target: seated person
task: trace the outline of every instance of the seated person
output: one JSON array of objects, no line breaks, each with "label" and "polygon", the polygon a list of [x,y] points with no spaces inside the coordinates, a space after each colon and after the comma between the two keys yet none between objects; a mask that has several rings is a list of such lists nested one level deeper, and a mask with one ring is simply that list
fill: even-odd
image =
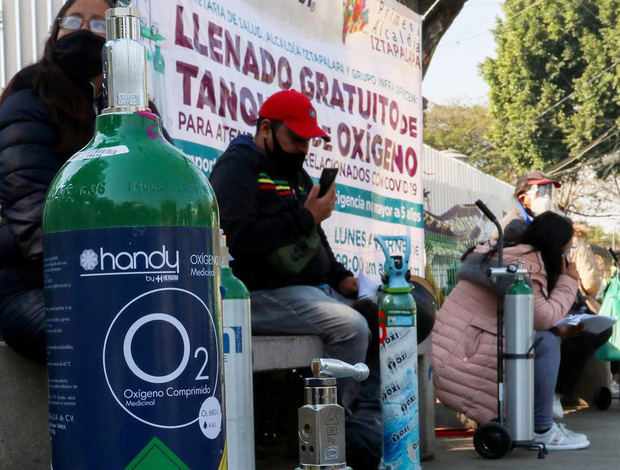
[{"label": "seated person", "polygon": [[[222,227],[226,233],[231,255],[234,259],[231,263],[234,274],[246,284],[251,294],[252,326],[254,334],[317,335],[323,340],[325,355],[353,364],[365,361],[371,334],[368,323],[373,321],[377,325],[377,308],[359,309],[368,313],[369,321],[352,306],[358,294],[357,279],[336,260],[320,224],[332,214],[335,202],[335,183],[322,197],[318,198],[319,184],[314,185],[302,166],[312,138],[328,138],[317,123],[316,112],[306,96],[293,90],[283,90],[269,97],[260,108],[255,137],[241,136],[235,139],[217,162],[210,177],[219,204]],[[369,379],[364,383],[365,395],[374,401],[375,418],[369,428],[359,434],[366,439],[372,434],[374,458],[380,457],[380,420],[378,400],[378,385]],[[360,389],[359,382],[350,379],[339,381],[339,397],[345,407],[350,408]],[[356,437],[347,429],[347,442]],[[373,326],[373,331],[378,332],[378,326]]]},{"label": "seated person", "polygon": [[571,247],[570,257],[575,264],[579,275],[579,290],[589,311],[595,314],[599,312],[600,306],[598,299],[604,277],[598,260],[592,248],[587,240],[590,230],[589,226],[582,224],[574,224],[575,235],[574,235]]},{"label": "seated person", "polygon": [[[602,282],[602,274],[598,263],[592,249],[585,239],[590,229],[583,224],[574,224],[575,233],[572,242],[570,258],[574,262],[578,275],[578,293],[570,312],[572,314],[586,313],[597,314],[600,306],[596,298]],[[571,401],[575,401],[579,397],[574,396],[575,387],[586,362],[600,346],[607,342],[614,329],[610,328],[598,334],[583,332],[577,336],[562,341],[561,360],[556,391],[560,395]],[[562,415],[563,411],[558,397],[553,411],[558,417]]]},{"label": "seated person", "polygon": [[[465,258],[461,271],[461,279],[438,312],[433,332],[434,378],[437,396],[442,403],[462,412],[480,425],[497,417],[497,295],[482,265],[495,255],[497,247],[480,246]],[[552,411],[554,393],[560,360],[560,338],[575,332],[573,327],[560,330],[552,326],[568,313],[577,291],[577,275],[574,265],[566,262],[564,252],[569,246],[573,233],[572,225],[568,219],[551,212],[546,212],[536,217],[514,244],[508,244],[504,252],[504,263],[509,264],[523,259],[525,268],[530,270],[534,300],[534,324],[538,343],[535,349],[535,377],[534,382],[535,440],[545,444],[549,450],[563,450],[584,448],[590,446],[586,435],[571,432],[562,425],[554,423]]]}]

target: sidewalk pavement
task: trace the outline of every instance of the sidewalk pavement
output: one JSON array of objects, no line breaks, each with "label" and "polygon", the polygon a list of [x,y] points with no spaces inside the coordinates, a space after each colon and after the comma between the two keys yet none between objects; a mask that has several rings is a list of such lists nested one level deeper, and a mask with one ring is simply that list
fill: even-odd
[{"label": "sidewalk pavement", "polygon": [[620,401],[615,397],[610,408],[604,412],[593,407],[578,409],[567,409],[563,421],[570,430],[587,435],[591,443],[590,447],[582,450],[566,451],[550,451],[543,461],[537,458],[537,452],[516,448],[502,459],[493,461],[482,458],[474,451],[472,438],[441,438],[436,440],[436,453],[432,459],[422,463],[423,470],[470,470],[477,469],[512,470],[538,469],[579,470],[620,470]]},{"label": "sidewalk pavement", "polygon": [[[544,459],[537,459],[537,452],[520,449],[515,449],[501,460],[487,460],[479,456],[474,449],[472,437],[458,438],[438,438],[436,442],[436,451],[433,458],[422,463],[422,470],[483,470],[487,469],[500,470],[525,470],[529,469],[548,470],[620,470],[620,401],[615,397],[609,410],[601,411],[593,407],[577,409],[567,409],[563,421],[571,431],[587,434],[592,446],[586,449],[571,451],[550,451]],[[285,462],[274,460],[258,462],[257,470],[293,470],[298,462],[295,458]],[[353,469],[357,470],[374,470],[372,469]]]}]

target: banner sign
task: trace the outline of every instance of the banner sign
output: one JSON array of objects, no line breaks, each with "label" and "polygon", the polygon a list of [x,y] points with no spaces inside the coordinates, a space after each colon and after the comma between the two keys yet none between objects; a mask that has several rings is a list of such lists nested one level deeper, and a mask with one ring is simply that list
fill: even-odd
[{"label": "banner sign", "polygon": [[441,215],[436,215],[429,212],[424,212],[426,233],[430,232],[467,241],[473,244],[477,242],[481,235],[481,225],[485,224],[480,210],[473,204],[457,204]]},{"label": "banner sign", "polygon": [[423,196],[421,172],[422,132],[421,18],[394,0],[156,0],[133,0],[144,18],[143,37],[148,49],[150,93],[174,142],[207,174],[231,141],[240,134],[254,134],[258,110],[267,97],[282,89],[294,89],[308,95],[317,111],[319,123],[331,138],[328,143],[318,138],[312,142],[305,163],[306,170],[317,180],[323,167],[338,167],[336,210],[322,225],[339,260],[356,274],[376,275],[382,272],[383,256],[373,240],[375,235],[410,235],[412,242],[411,269],[418,274],[424,273]]}]

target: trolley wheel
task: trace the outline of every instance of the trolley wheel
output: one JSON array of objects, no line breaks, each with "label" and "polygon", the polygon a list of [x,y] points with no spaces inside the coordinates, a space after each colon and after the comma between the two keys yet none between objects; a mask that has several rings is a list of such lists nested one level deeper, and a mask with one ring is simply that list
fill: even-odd
[{"label": "trolley wheel", "polygon": [[593,402],[599,410],[606,410],[610,407],[612,400],[612,395],[610,389],[606,387],[600,387],[595,393],[593,397]]},{"label": "trolley wheel", "polygon": [[497,459],[501,458],[507,454],[512,450],[512,439],[509,430],[503,425],[497,422],[491,421],[477,428],[474,435],[474,446],[479,455],[488,459]]}]

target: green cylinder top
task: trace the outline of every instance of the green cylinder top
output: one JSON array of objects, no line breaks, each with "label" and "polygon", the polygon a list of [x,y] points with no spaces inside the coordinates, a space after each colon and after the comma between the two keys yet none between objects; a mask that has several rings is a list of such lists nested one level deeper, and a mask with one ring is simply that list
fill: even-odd
[{"label": "green cylinder top", "polygon": [[531,295],[532,291],[531,287],[522,279],[518,278],[510,285],[506,291],[505,295]]},{"label": "green cylinder top", "polygon": [[379,299],[379,309],[387,315],[393,314],[402,315],[406,313],[415,314],[417,313],[417,309],[415,301],[410,292],[400,292],[394,293],[383,289],[385,294],[381,295]]},{"label": "green cylinder top", "polygon": [[219,219],[216,198],[207,178],[197,166],[163,138],[159,117],[149,112],[100,114],[96,119],[96,131],[92,140],[60,169],[48,191],[43,217],[43,233],[99,228],[150,226],[200,226],[218,229]]},{"label": "green cylinder top", "polygon": [[234,275],[231,268],[227,266],[221,266],[221,284],[226,290],[225,296],[224,300],[233,299],[250,299],[250,294],[243,282],[236,277]]}]

